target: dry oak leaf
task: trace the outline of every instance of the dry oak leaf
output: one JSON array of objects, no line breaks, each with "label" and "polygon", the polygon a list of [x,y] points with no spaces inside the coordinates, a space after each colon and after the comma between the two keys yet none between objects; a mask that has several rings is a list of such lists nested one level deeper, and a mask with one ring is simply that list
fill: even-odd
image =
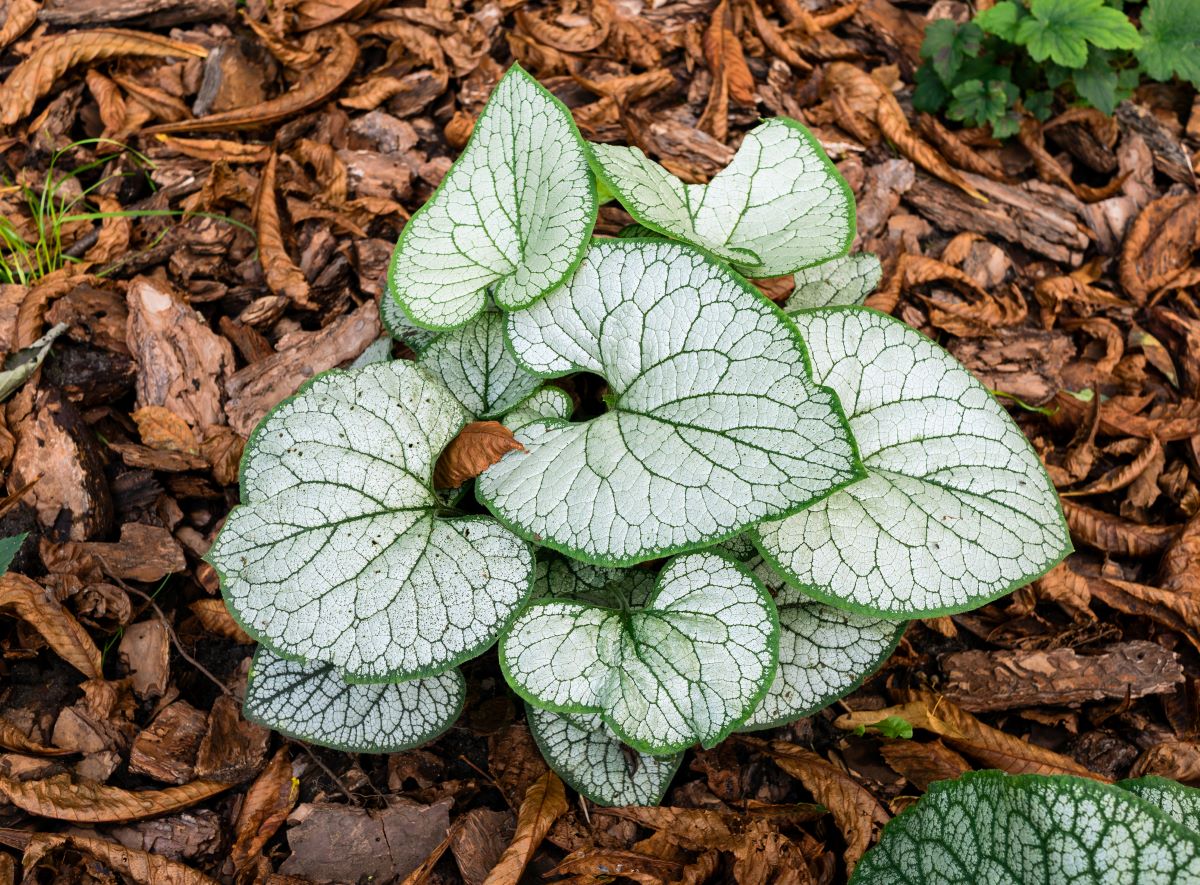
[{"label": "dry oak leaf", "polygon": [[828,808],[846,842],[845,861],[848,873],[852,871],[875,837],[878,830],[890,820],[889,814],[868,790],[847,773],[810,750],[782,741],[775,741],[766,748],[773,760],[783,771],[802,782],[806,789],[823,805]]},{"label": "dry oak leaf", "polygon": [[283,239],[276,193],[276,175],[278,156],[272,153],[262,172],[255,202],[256,229],[259,248],[259,259],[267,286],[272,293],[286,297],[292,304],[301,309],[311,310],[319,306],[311,298],[307,279],[288,254]]},{"label": "dry oak leaf", "polygon": [[516,829],[512,841],[486,879],[483,885],[517,885],[535,852],[556,820],[568,810],[565,789],[561,780],[552,771],[548,771],[530,786],[519,809]]},{"label": "dry oak leaf", "polygon": [[101,653],[79,622],[45,589],[37,583],[20,574],[10,572],[0,577],[0,612],[12,613],[38,632],[58,655],[90,679],[103,679]]},{"label": "dry oak leaf", "polygon": [[987,202],[987,198],[970,184],[931,146],[919,138],[911,129],[903,111],[894,95],[861,69],[847,62],[835,62],[827,66],[822,91],[828,90],[849,100],[854,95],[855,110],[872,119],[886,137],[906,157],[932,174],[982,202]]},{"label": "dry oak leaf", "polygon": [[208,50],[196,44],[173,40],[153,34],[119,29],[93,29],[52,36],[43,41],[32,54],[15,68],[0,88],[0,125],[11,126],[31,112],[38,99],[49,92],[62,74],[75,65],[125,56],[191,57],[204,58]]},{"label": "dry oak leaf", "polygon": [[247,791],[235,825],[236,838],[229,854],[236,871],[240,872],[250,867],[260,855],[266,843],[280,827],[296,804],[299,794],[299,781],[293,774],[291,761],[286,747],[281,747]]},{"label": "dry oak leaf", "polygon": [[211,131],[258,127],[285,119],[329,98],[349,76],[357,61],[359,53],[357,42],[342,26],[312,32],[317,36],[314,42],[328,50],[322,61],[305,72],[295,87],[282,95],[259,104],[190,120],[150,127],[142,131],[146,135],[162,133]]},{"label": "dry oak leaf", "polygon": [[126,847],[115,842],[83,835],[34,833],[26,847],[22,862],[25,869],[30,872],[48,855],[60,850],[74,850],[97,861],[109,870],[139,885],[218,885],[217,881],[182,863],[162,856]]},{"label": "dry oak leaf", "polygon": [[985,724],[944,698],[930,692],[912,690],[901,692],[907,702],[879,710],[855,712],[842,715],[835,720],[835,726],[846,730],[875,725],[891,716],[902,718],[913,726],[938,735],[951,747],[991,768],[997,768],[1012,774],[1068,774],[1106,781],[1110,780],[1090,770],[1066,756],[1033,744]]},{"label": "dry oak leaf", "polygon": [[477,421],[467,424],[443,451],[439,458],[434,471],[434,488],[455,489],[467,481],[476,477],[511,451],[524,450],[523,446],[508,428],[496,421]]},{"label": "dry oak leaf", "polygon": [[43,779],[23,782],[0,773],[0,793],[11,803],[32,815],[79,823],[108,823],[138,820],[182,810],[229,789],[229,784],[206,780],[197,780],[184,785],[161,790],[131,791],[90,782],[73,782],[70,775],[62,774]]}]

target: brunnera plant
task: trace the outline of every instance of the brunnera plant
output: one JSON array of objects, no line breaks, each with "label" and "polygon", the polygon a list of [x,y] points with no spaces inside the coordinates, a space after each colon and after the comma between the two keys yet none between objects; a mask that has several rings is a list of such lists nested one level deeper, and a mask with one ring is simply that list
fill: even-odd
[{"label": "brunnera plant", "polygon": [[1178,885],[1200,881],[1200,791],[1160,777],[1144,777],[1111,784],[1074,776],[1008,775],[997,770],[966,773],[960,779],[933,783],[923,797],[885,826],[879,842],[863,856],[851,879],[851,885],[890,885],[901,882],[927,882],[942,885],[973,885],[982,881],[999,885],[1117,885],[1123,883]]},{"label": "brunnera plant", "polygon": [[[508,684],[529,704],[529,724],[550,765],[582,793],[602,804],[659,802],[688,746],[713,745],[735,730],[772,727],[805,716],[855,688],[891,653],[908,618],[970,609],[1022,585],[1057,563],[1071,548],[1057,496],[1025,437],[982,385],[935,343],[891,317],[859,306],[880,279],[875,257],[846,254],[856,225],[852,195],[811,134],[792,120],[769,120],[747,134],[731,164],[706,185],[684,184],[635,149],[584,142],[565,107],[515,65],[497,85],[462,155],[398,241],[381,310],[388,329],[418,355],[406,361],[376,347],[352,368],[318,376],[264,418],[246,445],[241,497],[209,554],[232,614],[260,644],[247,689],[246,715],[301,739],[356,751],[390,752],[426,741],[454,723],[465,697],[458,665],[495,645]],[[468,422],[498,419],[521,444],[459,489],[434,487],[438,456]],[[593,239],[598,180],[639,223],[620,238]],[[608,392],[582,416],[561,381],[583,373],[604,378]],[[781,307],[763,297],[745,277],[795,273],[795,291]]]}]

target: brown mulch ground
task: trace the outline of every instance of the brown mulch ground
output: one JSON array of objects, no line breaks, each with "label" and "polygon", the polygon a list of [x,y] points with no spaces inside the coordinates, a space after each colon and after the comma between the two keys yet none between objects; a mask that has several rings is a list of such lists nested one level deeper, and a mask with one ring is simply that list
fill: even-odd
[{"label": "brown mulch ground", "polygon": [[[1200,206],[1193,169],[1200,144],[1200,101],[1188,87],[1150,85],[1110,117],[1070,109],[1005,145],[912,112],[908,98],[926,18],[968,14],[956,0],[830,4],[820,0],[600,0],[535,6],[520,0],[284,0],[0,0],[0,214],[31,237],[35,226],[21,190],[96,163],[59,187],[73,196],[91,211],[170,210],[174,214],[68,221],[62,228],[63,266],[30,286],[0,285],[0,352],[13,353],[59,322],[69,325],[43,369],[0,409],[0,536],[31,532],[0,588],[0,880],[33,882],[391,881],[482,883],[514,837],[540,833],[524,876],[598,883],[618,872],[637,882],[838,882],[886,820],[934,781],[975,767],[1117,778],[1156,773],[1200,785],[1200,270]],[[638,145],[685,179],[703,182],[728,162],[743,133],[762,116],[791,115],[815,131],[859,197],[859,245],[884,260],[884,283],[870,301],[939,340],[1010,404],[1059,486],[1078,552],[1041,581],[972,613],[912,624],[884,670],[843,702],[798,724],[689,754],[662,808],[607,811],[570,795],[566,809],[538,798],[545,769],[491,653],[465,667],[471,693],[461,723],[427,747],[387,757],[354,756],[286,741],[240,719],[237,700],[252,648],[223,610],[214,571],[200,560],[236,498],[237,464],[245,437],[264,412],[313,374],[349,361],[380,334],[375,299],[398,231],[444,175],[498,77],[515,58],[570,106],[587,138]],[[900,706],[917,730],[910,741],[854,731]],[[601,210],[601,232],[616,232],[629,218],[612,205]],[[522,856],[488,881],[517,882]],[[761,282],[782,298],[787,282]]]}]

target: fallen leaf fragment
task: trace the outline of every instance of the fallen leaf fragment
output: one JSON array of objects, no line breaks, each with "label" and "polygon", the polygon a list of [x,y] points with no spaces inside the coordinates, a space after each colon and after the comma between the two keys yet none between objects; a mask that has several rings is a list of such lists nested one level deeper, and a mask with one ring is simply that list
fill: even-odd
[{"label": "fallen leaf fragment", "polygon": [[238,872],[248,869],[261,853],[264,846],[284,822],[296,803],[299,793],[299,780],[293,776],[290,758],[286,747],[281,747],[246,792],[235,827],[236,837],[229,856]]},{"label": "fallen leaf fragment", "polygon": [[27,737],[17,726],[0,716],[0,746],[5,749],[27,754],[56,756],[69,754],[73,751],[54,747],[48,747]]},{"label": "fallen leaf fragment", "polygon": [[1091,771],[1068,757],[1031,743],[983,723],[945,698],[929,692],[915,690],[904,692],[908,702],[879,710],[855,712],[840,716],[834,723],[838,728],[848,730],[875,725],[891,716],[900,717],[913,726],[936,734],[954,749],[991,767],[1013,774],[1068,774],[1102,780],[1108,779]]},{"label": "fallen leaf fragment", "polygon": [[1110,553],[1133,557],[1148,557],[1163,552],[1182,530],[1180,525],[1145,525],[1129,521],[1115,515],[1081,505],[1065,498],[1062,502],[1065,517],[1071,532],[1072,538],[1088,546]]},{"label": "fallen leaf fragment", "polygon": [[173,40],[150,33],[116,29],[94,29],[77,31],[47,38],[32,54],[15,68],[0,88],[0,125],[13,125],[31,112],[37,100],[49,92],[60,77],[69,69],[78,64],[126,56],[189,57],[204,58],[208,51],[200,45]]},{"label": "fallen leaf fragment", "polygon": [[9,0],[6,10],[7,16],[5,22],[0,27],[0,51],[19,37],[36,21],[40,6],[39,0]]},{"label": "fallen leaf fragment", "polygon": [[31,870],[48,855],[63,849],[74,850],[97,861],[112,872],[129,879],[138,885],[218,885],[217,881],[182,863],[154,854],[129,848],[115,842],[83,835],[34,833],[26,848],[22,861],[26,870]]},{"label": "fallen leaf fragment", "polygon": [[313,32],[322,36],[318,43],[328,50],[322,61],[304,74],[296,87],[281,96],[256,105],[213,114],[204,117],[151,127],[143,130],[143,134],[186,132],[199,132],[253,128],[281,121],[331,97],[349,76],[357,62],[359,53],[357,41],[342,27],[332,26],[328,30]]},{"label": "fallen leaf fragment", "polygon": [[535,852],[556,820],[567,811],[568,807],[563,782],[552,772],[548,771],[530,786],[520,807],[514,838],[486,879],[484,885],[517,885]]},{"label": "fallen leaf fragment", "polygon": [[516,440],[511,430],[496,421],[476,421],[467,424],[442,452],[435,467],[434,484],[436,488],[453,489],[476,477],[511,451],[524,450],[524,446]]},{"label": "fallen leaf fragment", "polygon": [[591,25],[577,28],[565,28],[547,22],[538,16],[519,8],[515,14],[517,24],[537,42],[568,53],[580,53],[595,50],[607,39],[613,17],[612,6],[605,0],[596,0],[590,7]]},{"label": "fallen leaf fragment", "polygon": [[161,790],[131,791],[89,782],[74,783],[69,775],[62,774],[43,779],[22,782],[0,773],[0,793],[14,805],[33,815],[78,823],[108,823],[138,820],[187,808],[228,789],[230,785],[214,781],[199,780],[180,786]]},{"label": "fallen leaf fragment", "polygon": [[633,851],[605,848],[580,850],[569,855],[547,875],[590,877],[600,877],[604,880],[611,876],[626,878],[645,885],[658,885],[663,882],[673,882],[678,880],[684,866],[681,862],[652,857]]},{"label": "fallen leaf fragment", "polygon": [[20,574],[10,572],[0,577],[0,611],[13,614],[38,632],[58,655],[90,679],[103,679],[101,653],[86,631],[70,613],[41,585]]},{"label": "fallen leaf fragment", "polygon": [[1119,265],[1119,279],[1124,290],[1139,304],[1144,304],[1153,292],[1165,286],[1191,266],[1193,253],[1200,247],[1200,198],[1194,194],[1165,195],[1147,205],[1137,217],[1129,229],[1122,246]]},{"label": "fallen leaf fragment", "polygon": [[251,644],[255,642],[237,623],[229,613],[222,599],[201,599],[191,603],[189,608],[206,630],[223,638],[230,639],[242,644]]},{"label": "fallen leaf fragment", "polygon": [[276,174],[278,155],[272,154],[262,172],[255,202],[256,227],[259,247],[259,258],[267,285],[271,292],[285,297],[300,309],[311,310],[318,306],[310,296],[307,279],[288,254],[283,239],[276,193]]},{"label": "fallen leaf fragment", "polygon": [[134,411],[130,416],[138,427],[138,431],[143,444],[153,449],[185,452],[194,454],[198,452],[198,443],[194,432],[185,420],[166,407],[154,405],[148,405]]},{"label": "fallen leaf fragment", "polygon": [[159,134],[156,139],[171,150],[192,158],[213,162],[222,161],[228,163],[248,163],[255,164],[267,162],[271,155],[271,146],[266,144],[243,143],[224,139],[188,139]]},{"label": "fallen leaf fragment", "polygon": [[922,743],[914,740],[898,739],[883,742],[878,749],[888,765],[922,791],[935,781],[955,779],[972,768],[964,758],[939,740]]},{"label": "fallen leaf fragment", "polygon": [[1180,740],[1161,743],[1148,748],[1135,763],[1130,772],[1130,777],[1140,777],[1150,775],[1155,775],[1195,785],[1200,784],[1200,741]]},{"label": "fallen leaf fragment", "polygon": [[780,768],[803,783],[805,787],[818,801],[829,809],[846,842],[845,861],[848,873],[852,871],[875,837],[879,829],[890,820],[890,816],[870,792],[851,776],[810,750],[786,742],[778,741],[770,744],[767,751]]}]

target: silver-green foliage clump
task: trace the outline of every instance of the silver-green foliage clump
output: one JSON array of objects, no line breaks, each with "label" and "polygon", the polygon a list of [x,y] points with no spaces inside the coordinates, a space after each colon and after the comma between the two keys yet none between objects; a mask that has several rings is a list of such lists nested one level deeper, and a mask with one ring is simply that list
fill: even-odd
[{"label": "silver-green foliage clump", "polygon": [[[656,803],[666,790],[684,747],[798,719],[854,689],[891,653],[907,618],[970,609],[1052,568],[1071,548],[1054,489],[1021,432],[978,382],[937,345],[895,319],[859,306],[880,279],[874,256],[846,254],[856,226],[852,195],[811,134],[794,120],[770,120],[748,133],[732,164],[706,185],[684,184],[633,148],[587,144],[565,108],[515,66],[497,86],[463,154],[398,242],[382,310],[387,328],[419,354],[414,362],[365,359],[360,367],[316,378],[262,420],[244,455],[242,498],[210,553],[231,612],[263,646],[250,676],[248,715],[305,740],[362,751],[390,751],[426,740],[454,722],[463,699],[456,666],[497,643],[504,676],[530,707],[530,725],[549,763],[581,792],[602,803]],[[520,444],[462,489],[435,488],[433,467],[464,424],[498,419]],[[641,225],[637,236],[593,240],[598,179]],[[573,421],[574,401],[553,382],[582,372],[607,381],[606,413]],[[748,277],[795,273],[795,290],[782,309],[761,296]]]}]

